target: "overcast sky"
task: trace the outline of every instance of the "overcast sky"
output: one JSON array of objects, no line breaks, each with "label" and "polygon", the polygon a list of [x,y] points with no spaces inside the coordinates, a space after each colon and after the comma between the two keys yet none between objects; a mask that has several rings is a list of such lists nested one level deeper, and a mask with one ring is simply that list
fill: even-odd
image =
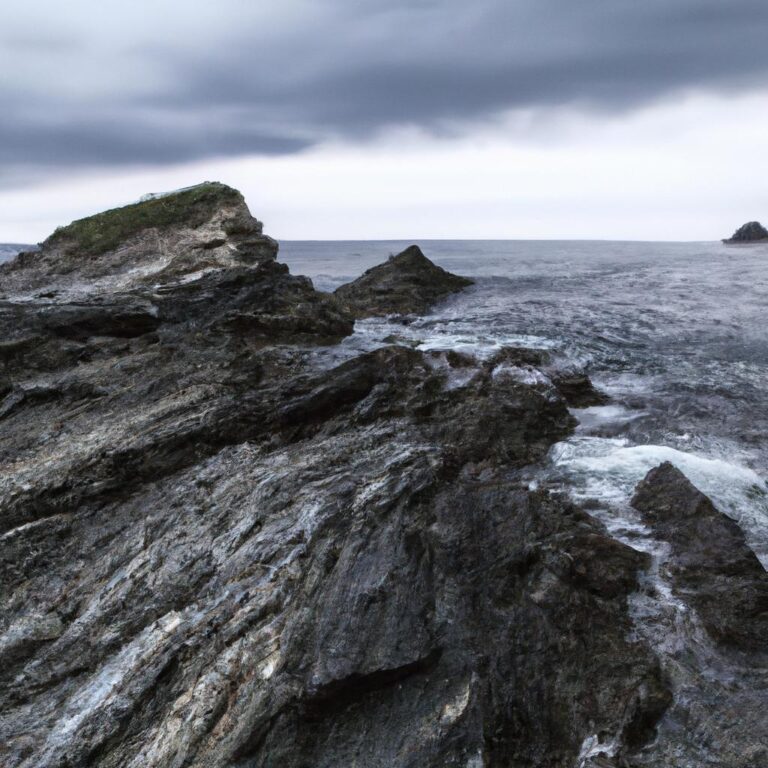
[{"label": "overcast sky", "polygon": [[0,241],[40,241],[59,223],[157,191],[214,178],[239,187],[269,233],[281,238],[574,237],[711,240],[729,233],[746,219],[768,217],[765,164],[768,127],[768,2],[764,0],[252,0],[135,0],[131,3],[96,0],[2,0],[0,14]]}]

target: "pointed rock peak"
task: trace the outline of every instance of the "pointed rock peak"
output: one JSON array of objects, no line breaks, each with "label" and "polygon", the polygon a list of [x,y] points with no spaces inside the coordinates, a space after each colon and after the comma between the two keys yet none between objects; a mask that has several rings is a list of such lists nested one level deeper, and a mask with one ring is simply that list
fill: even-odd
[{"label": "pointed rock peak", "polygon": [[701,503],[711,503],[707,497],[697,489],[679,469],[669,462],[665,462],[650,471],[638,485],[631,503],[633,507],[643,512],[658,511],[661,505],[665,508],[671,505],[675,505],[679,511]]},{"label": "pointed rock peak", "polygon": [[368,270],[358,279],[337,289],[336,295],[358,318],[394,314],[418,314],[426,312],[438,301],[474,283],[471,279],[455,275],[436,265],[428,259],[417,245],[412,245],[400,253],[392,256],[385,262]]},{"label": "pointed rock peak", "polygon": [[758,221],[753,221],[745,224],[736,231],[732,237],[723,241],[726,243],[741,243],[756,242],[768,240],[768,231]]},{"label": "pointed rock peak", "polygon": [[418,245],[411,245],[400,253],[389,257],[388,263],[402,267],[408,266],[430,268],[437,268],[423,253]]}]

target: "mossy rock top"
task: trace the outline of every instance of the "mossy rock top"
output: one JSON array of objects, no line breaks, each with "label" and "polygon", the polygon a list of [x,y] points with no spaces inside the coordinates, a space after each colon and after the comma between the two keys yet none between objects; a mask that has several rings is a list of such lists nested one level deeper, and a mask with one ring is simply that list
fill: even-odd
[{"label": "mossy rock top", "polygon": [[180,225],[195,228],[209,220],[217,208],[223,205],[246,204],[240,192],[226,185],[216,182],[207,182],[179,191],[157,196],[126,206],[109,210],[74,222],[58,229],[43,243],[43,248],[62,247],[86,256],[94,256],[113,250],[130,237],[146,229],[155,228],[161,229]]}]

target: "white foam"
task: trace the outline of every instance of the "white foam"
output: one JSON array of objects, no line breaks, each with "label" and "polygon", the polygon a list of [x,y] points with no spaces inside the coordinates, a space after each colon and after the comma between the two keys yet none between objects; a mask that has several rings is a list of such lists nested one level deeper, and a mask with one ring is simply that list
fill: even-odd
[{"label": "white foam", "polygon": [[450,350],[470,355],[478,359],[488,359],[506,347],[520,347],[534,349],[552,348],[554,343],[542,337],[530,335],[505,335],[481,336],[476,335],[468,336],[446,332],[428,333],[419,338],[419,334],[412,332],[418,343],[418,349],[425,351],[445,351]]},{"label": "white foam", "polygon": [[572,409],[572,413],[579,420],[579,431],[583,432],[593,430],[613,424],[625,424],[647,415],[645,411],[632,410],[616,404],[576,409]]},{"label": "white foam", "polygon": [[530,366],[513,366],[505,364],[501,364],[496,366],[492,372],[493,379],[504,378],[508,378],[528,386],[537,387],[552,387],[551,381],[547,376],[537,369]]},{"label": "white foam", "polygon": [[768,486],[752,469],[718,458],[708,458],[663,446],[652,445],[632,446],[627,440],[577,436],[555,446],[551,453],[552,463],[572,480],[577,498],[598,500],[610,505],[626,506],[634,491],[635,487],[651,469],[666,461],[670,462],[683,472],[696,487],[712,499],[718,509],[736,520],[744,531],[748,541],[764,565],[768,565]]}]

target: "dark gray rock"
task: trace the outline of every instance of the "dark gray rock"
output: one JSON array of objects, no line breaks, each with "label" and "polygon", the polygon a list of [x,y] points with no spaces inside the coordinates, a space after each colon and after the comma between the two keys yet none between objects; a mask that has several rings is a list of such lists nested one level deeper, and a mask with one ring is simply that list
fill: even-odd
[{"label": "dark gray rock", "polygon": [[724,243],[732,244],[768,241],[768,231],[758,222],[749,222],[738,229],[731,238],[723,240]]},{"label": "dark gray rock", "polygon": [[[625,766],[649,743],[671,696],[652,649],[632,637],[628,600],[648,559],[614,539],[584,511],[523,479],[574,426],[566,401],[543,370],[543,353],[507,350],[486,362],[455,353],[426,353],[396,345],[339,360],[322,346],[352,331],[352,316],[275,261],[275,250],[235,193],[215,187],[162,210],[137,208],[65,230],[0,274],[4,296],[0,311],[0,760],[8,768],[338,766]],[[420,282],[408,289],[403,261],[424,276],[421,261],[412,254],[391,267],[391,300],[406,312],[437,296]]]},{"label": "dark gray rock", "polygon": [[742,649],[768,652],[768,573],[746,543],[743,532],[735,521],[718,511],[709,498],[696,489],[678,469],[666,462],[650,472],[638,486],[631,503],[635,508],[644,513],[658,536],[671,544],[672,554],[667,566],[675,589],[698,613],[706,629],[716,641]]},{"label": "dark gray rock", "polygon": [[439,267],[426,258],[418,246],[413,245],[384,263],[368,270],[356,280],[337,289],[335,295],[341,304],[358,318],[394,314],[422,314],[427,312],[434,304],[452,294],[462,290],[474,282],[470,279],[454,275]]},{"label": "dark gray rock", "polygon": [[584,408],[604,405],[610,402],[609,396],[597,389],[587,375],[582,372],[552,370],[550,375],[554,384],[571,407],[578,408]]},{"label": "dark gray rock", "polygon": [[[194,355],[181,366],[139,354],[124,386],[77,403],[56,396],[9,412],[2,435],[21,454],[26,439],[32,464],[7,477],[2,570],[6,640],[0,647],[5,760],[8,765],[168,765],[178,758],[193,766],[324,765],[464,765],[476,758],[488,765],[527,764],[573,765],[587,735],[604,734],[624,756],[646,743],[669,698],[651,649],[627,639],[631,627],[625,603],[646,558],[613,540],[583,511],[521,484],[513,470],[539,460],[574,424],[562,400],[481,365],[471,385],[453,390],[423,353],[394,346],[358,357],[332,370],[315,370],[298,351],[256,350],[229,360],[216,380],[211,366],[198,373]],[[52,418],[71,411],[60,437],[41,439]],[[156,376],[188,370],[185,381],[145,381],[148,369]]]}]

